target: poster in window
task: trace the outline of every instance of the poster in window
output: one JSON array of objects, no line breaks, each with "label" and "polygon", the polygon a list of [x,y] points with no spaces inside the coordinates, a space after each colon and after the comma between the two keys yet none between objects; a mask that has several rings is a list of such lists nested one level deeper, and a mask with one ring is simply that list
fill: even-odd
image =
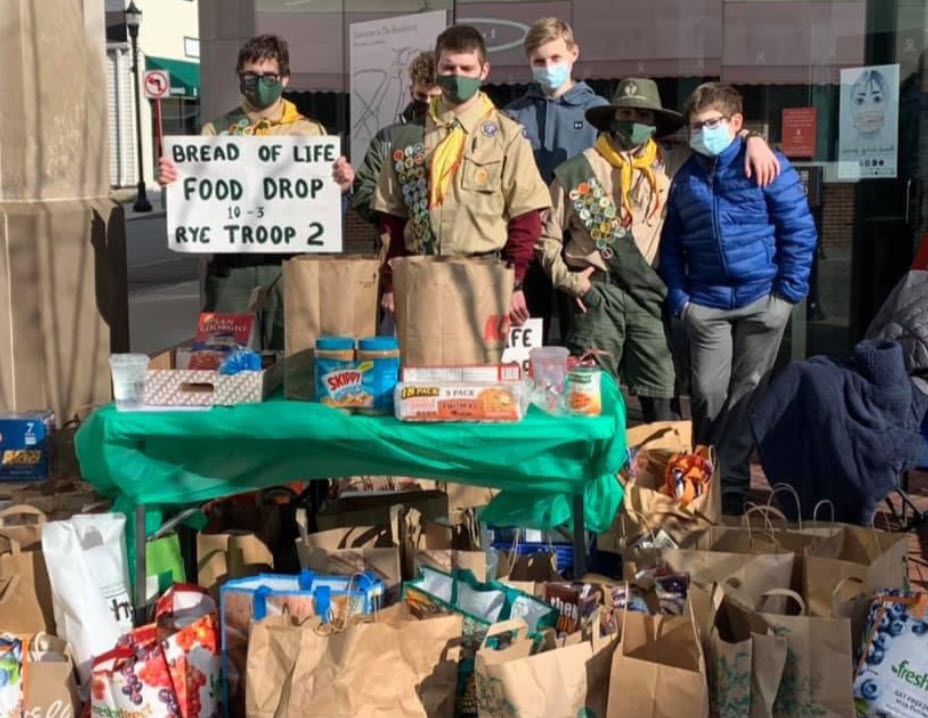
[{"label": "poster in window", "polygon": [[895,178],[897,173],[899,94],[899,64],[841,69],[840,123],[839,140],[838,173],[839,179],[850,180],[870,178]]}]

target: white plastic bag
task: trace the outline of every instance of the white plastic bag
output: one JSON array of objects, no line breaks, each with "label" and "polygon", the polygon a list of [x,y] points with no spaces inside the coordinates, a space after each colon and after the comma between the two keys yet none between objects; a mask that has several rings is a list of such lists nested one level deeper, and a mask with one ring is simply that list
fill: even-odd
[{"label": "white plastic bag", "polygon": [[119,638],[131,631],[133,624],[133,609],[129,591],[128,564],[124,535],[125,517],[121,514],[74,515],[70,520],[45,523],[42,532],[42,545],[52,591],[54,614],[58,636],[69,642],[72,648],[81,682],[84,689],[91,675],[92,658],[111,650]]}]

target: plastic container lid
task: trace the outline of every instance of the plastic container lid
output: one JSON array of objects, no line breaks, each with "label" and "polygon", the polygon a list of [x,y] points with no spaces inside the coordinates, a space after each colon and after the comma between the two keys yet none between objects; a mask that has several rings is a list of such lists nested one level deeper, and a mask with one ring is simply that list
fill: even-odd
[{"label": "plastic container lid", "polygon": [[359,340],[359,351],[391,351],[399,349],[399,343],[397,337],[388,336],[373,337],[363,338]]},{"label": "plastic container lid", "polygon": [[354,339],[350,337],[332,336],[324,336],[316,338],[315,348],[321,350],[337,351],[344,350],[352,350],[356,347]]}]

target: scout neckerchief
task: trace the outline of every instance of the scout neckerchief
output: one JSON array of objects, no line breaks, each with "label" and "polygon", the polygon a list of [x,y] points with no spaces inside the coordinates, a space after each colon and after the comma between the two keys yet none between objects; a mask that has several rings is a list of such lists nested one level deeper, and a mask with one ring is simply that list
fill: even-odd
[{"label": "scout neckerchief", "polygon": [[660,158],[659,148],[653,139],[648,141],[643,150],[632,157],[630,162],[627,156],[616,150],[607,134],[601,133],[594,148],[613,166],[620,169],[620,190],[621,202],[627,225],[632,212],[631,193],[634,169],[637,169],[643,173],[648,181],[651,189],[651,196],[648,200],[646,209],[648,218],[653,217],[660,207],[660,199],[654,167],[655,162]]},{"label": "scout neckerchief", "polygon": [[[449,124],[439,118],[438,109],[440,98],[436,97],[430,102],[429,115],[437,127],[450,128],[445,138],[438,144],[429,161],[428,179],[429,193],[429,208],[440,206],[445,198],[455,173],[460,166],[465,146],[466,134],[459,118],[455,117]],[[495,109],[494,103],[484,94],[479,94],[481,120],[485,120]]]},{"label": "scout neckerchief", "polygon": [[265,136],[270,135],[275,128],[293,124],[304,119],[293,103],[283,99],[283,110],[280,118],[275,120],[267,118],[251,119],[243,109],[237,109],[222,119],[229,123],[226,128],[216,128],[220,134]]}]

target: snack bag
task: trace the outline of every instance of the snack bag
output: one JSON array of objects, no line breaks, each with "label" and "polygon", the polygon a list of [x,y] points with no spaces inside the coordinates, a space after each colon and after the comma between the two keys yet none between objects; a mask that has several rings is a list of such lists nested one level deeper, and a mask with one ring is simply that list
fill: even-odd
[{"label": "snack bag", "polygon": [[24,686],[23,671],[23,660],[24,646],[21,640],[8,636],[2,636],[0,640],[0,718],[19,718],[23,707]]},{"label": "snack bag", "polygon": [[854,682],[854,701],[857,714],[860,718],[919,718],[928,714],[928,614],[928,593],[889,591],[877,596],[871,606]]}]

